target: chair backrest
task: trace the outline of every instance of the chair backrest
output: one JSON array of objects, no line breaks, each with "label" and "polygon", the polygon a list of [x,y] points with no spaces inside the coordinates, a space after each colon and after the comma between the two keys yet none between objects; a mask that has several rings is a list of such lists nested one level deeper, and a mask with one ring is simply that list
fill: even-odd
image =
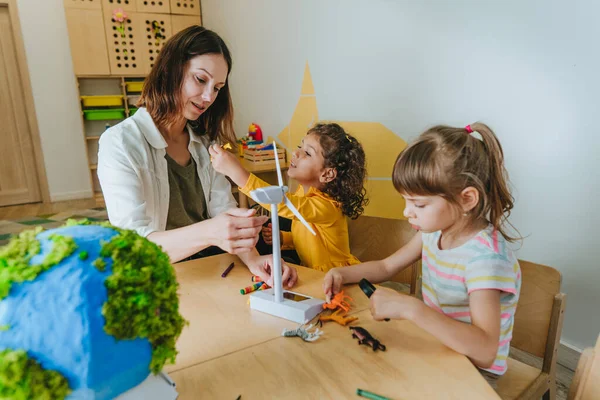
[{"label": "chair backrest", "polygon": [[590,348],[586,348],[583,352],[579,360],[575,373],[571,382],[567,399],[570,400],[582,400],[582,396],[583,388],[588,378],[591,365],[592,361],[594,357],[594,349]]},{"label": "chair backrest", "polygon": [[600,338],[599,336],[595,346],[592,358],[589,362],[589,366],[586,370],[587,374],[583,378],[581,382],[581,387],[578,391],[580,394],[579,400],[595,400],[600,399]]},{"label": "chair backrest", "polygon": [[[355,256],[362,262],[384,259],[392,254],[409,241],[415,235],[415,231],[406,220],[402,220],[376,217],[362,216],[354,220],[348,219],[348,224],[351,253]],[[415,283],[420,269],[417,265],[413,265],[395,276],[392,280],[396,282],[406,283],[411,285],[411,292],[414,293]]]},{"label": "chair backrest", "polygon": [[519,260],[522,276],[522,286],[515,316],[511,346],[515,347],[536,356],[544,358],[543,370],[548,373],[555,363],[562,326],[566,296],[560,292],[561,280],[561,275],[556,269],[527,261]]}]

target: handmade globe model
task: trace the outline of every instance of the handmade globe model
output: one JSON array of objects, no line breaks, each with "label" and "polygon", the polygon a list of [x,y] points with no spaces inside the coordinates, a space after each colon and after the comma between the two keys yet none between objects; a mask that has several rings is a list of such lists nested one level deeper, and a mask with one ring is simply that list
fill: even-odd
[{"label": "handmade globe model", "polygon": [[159,247],[131,231],[120,230],[107,224],[98,225],[70,221],[67,226],[40,233],[41,229],[24,232],[0,249],[0,398],[19,399],[111,399],[139,384],[152,372],[159,373],[166,361],[175,362],[175,342],[185,322],[178,311],[177,282],[168,257]]}]

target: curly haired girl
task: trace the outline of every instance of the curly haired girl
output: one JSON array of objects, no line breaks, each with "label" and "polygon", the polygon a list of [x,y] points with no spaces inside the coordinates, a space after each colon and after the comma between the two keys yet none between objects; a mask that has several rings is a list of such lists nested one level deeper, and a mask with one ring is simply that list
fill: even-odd
[{"label": "curly haired girl", "polygon": [[[360,143],[336,123],[316,124],[307,134],[292,155],[287,175],[298,182],[299,186],[296,192],[287,194],[288,198],[317,233],[315,237],[294,216],[285,205],[279,205],[279,215],[292,220],[291,232],[281,232],[282,249],[296,249],[303,266],[327,272],[331,268],[358,264],[359,260],[350,253],[347,221],[346,217],[355,219],[362,214],[368,201],[364,184],[366,176],[365,153]],[[234,155],[215,145],[209,149],[212,156],[214,169],[230,177],[240,188],[241,192],[247,195],[253,190],[270,185],[244,169]],[[268,244],[272,241],[270,226],[263,228],[263,237]]]}]

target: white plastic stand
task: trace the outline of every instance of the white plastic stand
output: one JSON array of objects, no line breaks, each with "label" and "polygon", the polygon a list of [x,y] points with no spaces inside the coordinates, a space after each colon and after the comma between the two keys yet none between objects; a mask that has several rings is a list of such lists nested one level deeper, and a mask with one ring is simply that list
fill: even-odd
[{"label": "white plastic stand", "polygon": [[281,259],[280,234],[278,215],[278,205],[283,203],[313,235],[317,234],[291,202],[285,195],[289,189],[283,184],[276,145],[273,141],[274,152],[278,182],[278,186],[259,188],[250,193],[253,200],[262,204],[270,204],[271,212],[273,259],[273,288],[266,290],[253,292],[250,296],[250,308],[298,323],[305,323],[321,312],[324,301],[297,293],[283,290],[282,280]]},{"label": "white plastic stand", "polygon": [[303,323],[312,319],[323,310],[322,306],[325,302],[319,299],[288,291],[283,291],[282,295],[283,299],[279,302],[275,300],[274,288],[265,290],[252,292],[250,296],[250,305],[252,309],[299,323]]}]

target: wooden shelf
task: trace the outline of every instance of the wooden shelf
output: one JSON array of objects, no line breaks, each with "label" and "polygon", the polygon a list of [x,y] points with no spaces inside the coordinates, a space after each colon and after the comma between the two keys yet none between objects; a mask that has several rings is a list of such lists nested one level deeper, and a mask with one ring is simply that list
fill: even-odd
[{"label": "wooden shelf", "polygon": [[[123,100],[123,117],[121,121],[125,119],[131,115],[130,108],[125,100],[129,94],[126,90],[125,83],[132,79],[140,80],[145,77],[141,75],[135,76],[127,76],[123,75],[115,76],[91,75],[77,75],[80,94],[83,87],[86,96],[104,96],[109,95],[120,96]],[[84,139],[86,143],[88,160],[88,166],[90,173],[90,177],[94,191],[99,199],[103,198],[97,174],[97,160],[96,156],[99,140],[102,134],[106,129],[104,124],[111,121],[105,120],[83,119],[84,125]],[[94,108],[84,107],[82,103],[82,118],[84,118],[84,111],[97,110],[115,110],[115,108]]]},{"label": "wooden shelf", "polygon": [[[115,108],[87,107],[85,97],[80,103],[87,157],[92,186],[97,196],[102,197],[101,190],[97,175],[96,156],[100,137],[105,129],[104,124],[114,125],[117,120],[121,121],[131,116],[138,108],[129,104],[130,96],[139,95],[126,89],[129,82],[143,82],[168,38],[187,27],[202,24],[201,0],[164,0],[155,2],[136,0],[64,0],[65,12],[74,71],[80,96],[118,96],[122,98],[123,112],[115,119],[105,120],[105,116],[116,117]],[[123,8],[128,14],[127,22],[123,26],[123,33],[118,34],[119,24],[112,21],[112,13],[115,7]],[[151,41],[151,34],[153,21],[159,22],[162,36],[155,36]],[[113,115],[101,114],[112,111]],[[93,97],[87,100],[98,100]]]}]

